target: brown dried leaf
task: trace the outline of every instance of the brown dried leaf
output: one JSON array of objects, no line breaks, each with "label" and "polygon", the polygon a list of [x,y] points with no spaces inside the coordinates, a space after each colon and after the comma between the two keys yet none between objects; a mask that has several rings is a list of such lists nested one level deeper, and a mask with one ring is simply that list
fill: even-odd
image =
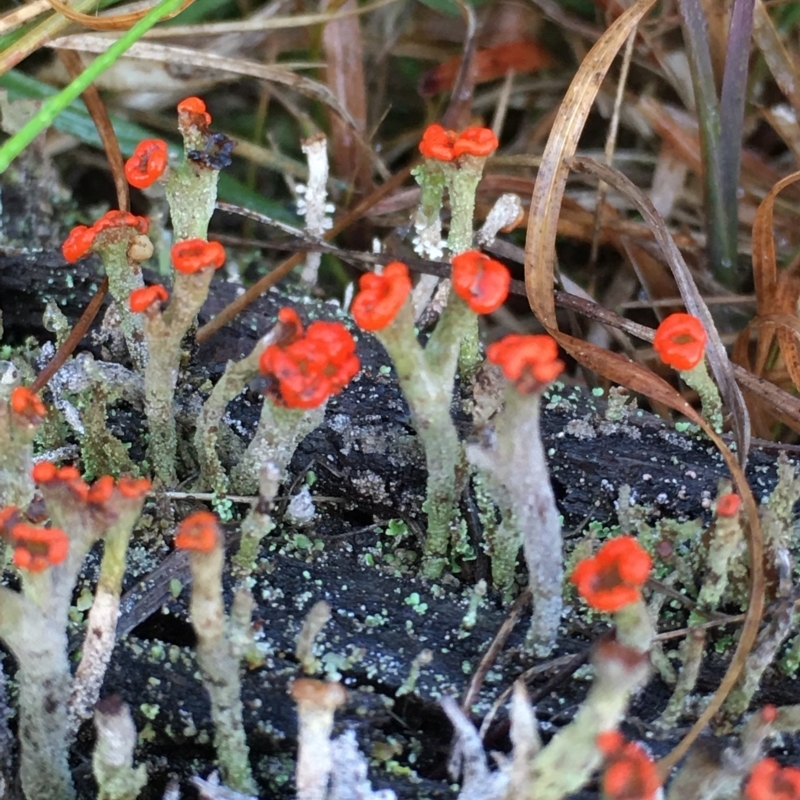
[{"label": "brown dried leaf", "polygon": [[528,299],[532,309],[541,322],[550,330],[557,329],[553,291],[557,225],[569,170],[563,161],[574,154],[587,117],[605,76],[618,52],[654,4],[656,0],[637,0],[634,4],[612,23],[586,56],[572,81],[559,110],[543,155],[531,201],[525,249],[525,280]]},{"label": "brown dried leaf", "polygon": [[687,311],[700,319],[709,336],[706,352],[713,376],[719,388],[723,399],[732,412],[739,457],[744,465],[749,450],[750,430],[749,414],[742,395],[734,379],[732,366],[711,315],[696,286],[680,251],[675,244],[663,220],[658,214],[647,196],[627,178],[616,170],[587,158],[571,158],[568,163],[574,170],[593,174],[613,187],[634,204],[650,227],[673,274]]},{"label": "brown dried leaf", "polygon": [[[777,182],[761,202],[754,221],[752,235],[752,251],[753,273],[757,303],[757,318],[765,317],[775,311],[778,300],[777,292],[778,278],[773,229],[775,199],[779,192],[787,186],[800,180],[800,172],[796,172]],[[758,325],[759,337],[757,342],[755,371],[756,375],[762,375],[772,344],[775,331],[774,325]],[[737,355],[741,355],[741,351],[737,340]]]},{"label": "brown dried leaf", "polygon": [[[366,128],[367,113],[366,92],[364,73],[364,54],[359,17],[347,16],[327,23],[324,27],[322,40],[326,62],[326,80],[328,87],[341,106],[349,112],[361,136],[356,136],[354,130],[336,115],[329,112],[334,170],[337,177],[351,184],[358,195],[363,195],[372,189],[370,156],[364,152],[363,135]],[[355,0],[348,0],[337,6],[346,12],[356,8]],[[323,8],[328,9],[333,2],[326,2]]]}]

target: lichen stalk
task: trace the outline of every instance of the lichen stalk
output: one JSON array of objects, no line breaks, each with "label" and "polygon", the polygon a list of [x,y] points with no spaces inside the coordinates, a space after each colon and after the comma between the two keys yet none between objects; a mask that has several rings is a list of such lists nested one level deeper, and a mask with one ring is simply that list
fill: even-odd
[{"label": "lichen stalk", "polygon": [[533,778],[527,789],[527,800],[560,800],[579,790],[601,763],[602,757],[596,745],[598,733],[615,729],[623,718],[631,693],[644,683],[650,670],[646,654],[625,648],[613,639],[601,641],[594,651],[592,660],[595,670],[595,677],[586,699],[569,725],[561,730],[533,760]]},{"label": "lichen stalk", "polygon": [[225,631],[226,619],[222,593],[222,575],[224,564],[223,538],[218,535],[215,547],[210,552],[190,551],[189,559],[193,580],[190,604],[190,618],[197,637],[196,655],[204,687],[209,695],[214,732],[214,743],[224,782],[232,789],[249,794],[257,794],[249,762],[249,751],[244,733],[240,667]]},{"label": "lichen stalk", "polygon": [[116,510],[120,515],[104,536],[103,553],[95,596],[88,615],[81,659],[74,676],[69,706],[70,727],[74,733],[83,719],[87,719],[99,697],[104,677],[114,649],[123,577],[125,572],[128,547],[133,528],[140,514],[144,498],[135,499],[117,499]]},{"label": "lichen stalk", "polygon": [[546,656],[554,646],[562,611],[563,551],[560,519],[549,477],[540,431],[540,391],[525,395],[512,386],[506,391],[505,406],[495,419],[494,436],[488,437],[485,444],[468,447],[467,458],[485,474],[501,510],[503,523],[493,542],[492,566],[498,585],[507,592],[513,578],[513,565],[520,547],[523,547],[533,599],[533,613],[527,641],[538,656]]},{"label": "lichen stalk", "polygon": [[296,772],[297,800],[325,800],[333,763],[330,737],[333,729],[334,712],[345,701],[346,695],[344,688],[339,683],[326,683],[308,678],[302,678],[294,681],[290,690],[298,711],[298,754]]},{"label": "lichen stalk", "polygon": [[31,477],[33,442],[38,426],[34,422],[14,413],[10,405],[11,394],[18,384],[17,368],[10,362],[4,360],[0,365],[0,451],[2,455],[0,462],[0,507],[13,505],[23,509],[28,507],[34,496],[35,486]]},{"label": "lichen stalk", "polygon": [[94,716],[94,723],[97,736],[92,759],[93,772],[98,785],[98,800],[135,800],[148,781],[144,764],[133,768],[134,749],[137,743],[137,733],[129,707],[117,696],[111,696],[98,703]]},{"label": "lichen stalk", "polygon": [[20,764],[20,775],[26,800],[73,800],[76,795],[68,762],[67,703],[69,694],[70,674],[67,652],[66,627],[51,620],[27,598],[5,587],[0,587],[0,636],[12,652],[18,664]]},{"label": "lichen stalk", "polygon": [[166,186],[166,193],[169,206],[175,242],[196,238],[207,239],[208,227],[215,208],[219,175],[219,171],[187,160],[181,166],[171,170]]},{"label": "lichen stalk", "polygon": [[250,354],[237,362],[229,361],[223,374],[204,403],[198,419],[194,440],[195,447],[200,465],[199,490],[210,489],[220,496],[228,492],[229,479],[217,453],[218,434],[227,405],[243,391],[249,382],[258,374],[260,357],[265,348],[275,341],[274,330],[260,339]]},{"label": "lichen stalk", "polygon": [[702,415],[719,434],[723,431],[723,411],[722,400],[718,389],[708,371],[705,360],[701,360],[693,369],[680,371],[682,379],[688,386],[698,392],[701,401]]},{"label": "lichen stalk", "polygon": [[[454,319],[447,325],[452,334],[440,338],[436,352],[430,359],[418,343],[414,334],[411,305],[407,301],[394,321],[376,335],[391,357],[398,376],[398,380],[409,407],[415,429],[423,444],[427,469],[426,500],[423,507],[427,515],[427,533],[424,551],[423,574],[430,578],[438,578],[446,566],[451,534],[451,524],[454,516],[456,491],[456,468],[461,458],[461,446],[450,413],[450,406],[458,347],[458,321]],[[449,343],[455,344],[448,350]],[[464,306],[467,313],[472,313]]]},{"label": "lichen stalk", "polygon": [[129,249],[135,229],[129,227],[109,228],[99,234],[95,242],[95,249],[101,256],[109,284],[109,292],[116,304],[120,319],[120,326],[132,361],[138,372],[144,371],[148,358],[148,353],[144,338],[143,326],[139,315],[132,313],[127,305],[130,293],[144,285],[141,266],[139,262],[129,257]]},{"label": "lichen stalk", "polygon": [[176,272],[172,298],[165,312],[144,315],[145,323],[144,327],[149,357],[145,374],[145,404],[149,433],[148,453],[154,472],[164,485],[173,485],[176,480],[177,433],[173,405],[173,399],[179,373],[182,350],[181,345],[184,335],[188,332],[207,297],[214,270],[211,266],[190,274]]},{"label": "lichen stalk", "polygon": [[231,479],[231,484],[238,493],[252,494],[258,491],[258,476],[261,469],[268,463],[272,463],[283,473],[287,467],[298,445],[302,440],[323,423],[327,401],[312,409],[285,408],[275,404],[269,398],[265,397],[256,431],[247,449],[234,470]]}]

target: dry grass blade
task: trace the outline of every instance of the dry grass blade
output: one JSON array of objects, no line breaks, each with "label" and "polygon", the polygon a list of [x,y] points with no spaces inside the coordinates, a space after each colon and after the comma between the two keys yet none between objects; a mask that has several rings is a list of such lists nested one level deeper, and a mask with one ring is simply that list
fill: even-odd
[{"label": "dry grass blade", "polygon": [[51,6],[48,0],[34,0],[18,8],[11,10],[0,16],[0,35],[4,35],[9,33],[26,23],[40,16],[50,10]]},{"label": "dry grass blade", "polygon": [[756,0],[754,8],[753,31],[753,36],[774,79],[791,104],[796,114],[800,119],[800,80],[795,61],[788,53],[767,9],[762,0]]},{"label": "dry grass blade", "polygon": [[[189,48],[143,42],[139,42],[126,51],[126,58],[170,64],[179,64],[207,69],[211,74],[226,73],[251,77],[284,85],[329,106],[357,131],[358,127],[347,110],[343,108],[327,87],[316,81],[278,66],[261,64],[253,61],[230,58],[212,53],[205,53]],[[71,49],[83,52],[104,53],[114,40],[100,34],[78,34],[62,37],[48,44],[52,47]]]},{"label": "dry grass blade", "polygon": [[745,463],[749,448],[750,432],[749,415],[742,395],[733,376],[732,366],[708,308],[698,291],[683,257],[669,233],[663,220],[644,193],[618,171],[590,159],[574,158],[569,161],[570,166],[577,171],[593,174],[615,188],[635,205],[652,230],[676,281],[687,311],[701,320],[708,334],[709,339],[706,351],[713,375],[720,389],[722,396],[732,413],[737,442],[739,459]]},{"label": "dry grass blade", "polygon": [[[757,303],[757,317],[766,316],[774,311],[779,300],[777,295],[778,279],[775,247],[773,231],[775,198],[784,188],[800,180],[800,172],[795,172],[776,183],[760,204],[754,220],[752,234],[752,255],[754,284]],[[764,329],[760,328],[756,352],[755,374],[762,375],[773,340],[774,328],[768,326]]]},{"label": "dry grass blade", "polygon": [[175,26],[152,30],[143,38],[148,39],[211,36],[283,29],[291,29],[314,26],[349,17],[363,15],[400,1],[398,0],[374,0],[376,1],[356,7],[321,13],[294,14],[287,16],[265,16],[227,22],[214,22]]},{"label": "dry grass blade", "polygon": [[[359,197],[371,190],[370,155],[363,152],[361,139],[366,128],[367,113],[366,90],[364,71],[364,51],[359,20],[352,15],[329,22],[325,25],[322,37],[326,63],[326,78],[328,87],[342,107],[346,108],[358,127],[359,136],[354,136],[354,131],[339,118],[331,114],[330,124],[334,171],[337,176],[352,185]],[[355,0],[348,0],[342,6],[343,10],[356,7]]]},{"label": "dry grass blade", "polygon": [[444,127],[458,129],[465,126],[468,122],[475,85],[474,67],[476,50],[477,20],[472,5],[461,0],[457,0],[457,4],[466,22],[466,31],[461,62],[447,109],[444,114],[442,120]]},{"label": "dry grass blade", "polygon": [[557,329],[553,292],[556,235],[559,214],[568,176],[568,168],[563,161],[575,153],[584,124],[604,78],[619,50],[654,4],[656,0],[636,0],[609,28],[590,50],[571,83],[560,108],[545,149],[531,201],[525,250],[525,279],[527,295],[532,309],[541,322],[549,329]]},{"label": "dry grass blade", "polygon": [[[52,7],[70,20],[90,29],[99,31],[118,30],[126,30],[148,13],[151,8],[145,8],[140,11],[117,15],[101,17],[82,13],[71,8],[60,0],[46,0]],[[195,0],[185,0],[179,9],[165,16],[164,20],[172,19],[192,4]]]},{"label": "dry grass blade", "polygon": [[[54,38],[70,24],[70,20],[60,14],[50,14],[37,25],[0,53],[0,76],[6,72],[50,40]],[[74,6],[75,10],[90,9],[97,0],[78,0]]]}]

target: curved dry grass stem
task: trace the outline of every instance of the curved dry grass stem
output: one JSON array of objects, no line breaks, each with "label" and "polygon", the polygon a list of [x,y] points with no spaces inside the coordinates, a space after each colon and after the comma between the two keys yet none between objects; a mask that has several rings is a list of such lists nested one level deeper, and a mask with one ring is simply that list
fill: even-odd
[{"label": "curved dry grass stem", "polygon": [[[90,29],[99,31],[118,30],[126,30],[146,15],[151,9],[147,8],[140,11],[117,15],[100,17],[83,13],[75,10],[59,0],[47,0],[50,6],[70,20]],[[176,11],[164,16],[164,20],[172,19],[192,4],[195,0],[186,0]]]}]

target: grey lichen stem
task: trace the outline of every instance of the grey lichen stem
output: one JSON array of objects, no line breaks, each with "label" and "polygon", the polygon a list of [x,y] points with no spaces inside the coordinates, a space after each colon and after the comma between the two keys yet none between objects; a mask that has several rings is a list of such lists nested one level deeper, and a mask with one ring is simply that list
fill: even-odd
[{"label": "grey lichen stem", "polygon": [[655,723],[666,730],[673,729],[680,719],[687,711],[687,702],[695,688],[697,681],[705,650],[706,633],[703,629],[690,631],[682,645],[682,663],[675,687],[666,708]]},{"label": "grey lichen stem", "polygon": [[523,547],[533,599],[533,613],[527,641],[538,657],[546,656],[554,646],[562,611],[563,549],[560,518],[549,477],[544,449],[541,441],[539,417],[540,393],[524,394],[509,385],[504,409],[495,417],[494,436],[487,437],[486,444],[469,446],[466,457],[486,476],[502,512],[503,524],[493,542],[492,566],[495,582],[507,591],[513,580],[513,566],[519,547]]},{"label": "grey lichen stem", "polygon": [[527,800],[560,800],[578,791],[587,781],[603,760],[595,742],[598,733],[615,729],[623,718],[631,693],[645,681],[649,670],[649,663],[646,654],[624,648],[614,640],[607,640],[598,644],[593,657],[595,678],[587,697],[570,724],[561,730],[533,760],[533,778],[527,788]]},{"label": "grey lichen stem", "polygon": [[708,372],[705,361],[701,360],[694,369],[680,372],[681,376],[688,386],[698,392],[701,401],[702,415],[718,434],[723,430],[723,411],[722,400],[718,389]]},{"label": "grey lichen stem", "polygon": [[481,179],[485,158],[468,155],[462,155],[455,161],[444,165],[445,178],[447,185],[451,210],[451,218],[447,246],[451,253],[455,255],[472,248],[474,232],[474,215],[476,191]]},{"label": "grey lichen stem", "polygon": [[133,768],[134,749],[137,743],[137,734],[129,707],[117,696],[111,696],[98,703],[94,716],[94,724],[97,735],[92,762],[94,775],[98,785],[98,800],[135,800],[147,782],[147,775],[144,765]]},{"label": "grey lichen stem", "polygon": [[67,652],[66,628],[50,620],[31,601],[6,587],[0,587],[0,637],[12,652],[18,664],[17,677],[19,700],[20,775],[26,800],[73,800],[76,795],[68,763],[67,702],[69,695],[70,673]]},{"label": "grey lichen stem", "polygon": [[272,516],[272,506],[280,485],[281,472],[273,462],[269,462],[259,470],[259,497],[242,523],[239,548],[232,559],[231,572],[238,585],[246,585],[255,569],[259,549],[262,539],[273,530],[275,526]]},{"label": "grey lichen stem", "polygon": [[273,330],[259,340],[252,352],[239,361],[229,361],[222,376],[205,402],[198,418],[194,442],[200,464],[199,490],[209,489],[220,495],[227,493],[229,485],[228,477],[217,453],[217,443],[220,426],[224,424],[222,419],[229,403],[243,391],[248,384],[258,373],[260,357],[266,347],[274,341],[275,335]]},{"label": "grey lichen stem", "polygon": [[450,407],[457,354],[457,344],[454,353],[447,350],[446,342],[457,343],[458,320],[454,320],[447,325],[454,334],[440,337],[436,354],[428,358],[427,351],[423,351],[414,334],[411,304],[407,302],[392,323],[377,335],[391,357],[398,376],[398,380],[410,409],[412,421],[424,448],[428,473],[424,509],[427,515],[427,532],[422,569],[425,576],[434,579],[439,577],[447,565],[447,557],[456,505],[456,468],[461,458],[461,446],[450,413]]},{"label": "grey lichen stem", "polygon": [[249,763],[249,751],[244,733],[241,694],[240,665],[234,655],[232,645],[225,633],[226,618],[222,593],[222,575],[224,564],[224,552],[221,537],[211,552],[190,551],[189,558],[193,580],[189,614],[197,637],[196,655],[204,686],[209,695],[214,732],[214,744],[224,782],[232,789],[249,794],[258,794]]},{"label": "grey lichen stem", "polygon": [[119,500],[118,518],[105,535],[103,547],[103,554],[95,596],[88,616],[81,658],[73,680],[69,708],[70,728],[74,734],[83,719],[88,719],[99,696],[106,670],[114,648],[122,584],[125,569],[128,546],[134,525],[141,511],[142,501]]},{"label": "grey lichen stem", "polygon": [[19,375],[16,367],[11,361],[1,361],[0,366],[0,451],[3,455],[0,461],[0,506],[14,505],[23,509],[27,508],[34,496],[35,488],[31,475],[32,463],[32,443],[36,434],[37,426],[13,413],[9,405],[12,392],[19,384]]},{"label": "grey lichen stem", "polygon": [[181,347],[182,339],[192,325],[198,312],[205,301],[214,272],[214,268],[208,267],[192,274],[176,273],[171,301],[163,314],[156,313],[145,315],[145,333],[149,355],[145,376],[145,404],[149,433],[148,454],[155,474],[165,486],[174,485],[176,478],[177,433],[173,405],[174,393],[178,378],[182,351]]},{"label": "grey lichen stem", "polygon": [[290,690],[298,710],[298,753],[296,773],[297,800],[325,800],[333,764],[330,738],[333,727],[334,711],[346,700],[346,692],[340,683],[326,683],[308,678],[302,678],[294,681]]},{"label": "grey lichen stem", "polygon": [[142,372],[147,364],[147,349],[145,345],[142,321],[140,315],[132,313],[128,305],[128,299],[132,291],[144,285],[141,265],[127,256],[133,232],[133,228],[110,229],[98,237],[96,247],[101,256],[109,284],[109,293],[115,301],[120,321],[120,325],[130,356],[137,371]]},{"label": "grey lichen stem", "polygon": [[[180,166],[171,170],[167,181],[166,190],[175,241],[197,238],[203,239],[207,238],[208,226],[214,210],[217,197],[217,188],[219,172],[187,160]],[[192,142],[187,142],[187,147],[199,145],[202,139]]]},{"label": "grey lichen stem", "polygon": [[275,404],[265,396],[257,429],[245,453],[232,473],[231,482],[234,492],[242,494],[252,494],[258,490],[258,476],[261,469],[268,463],[274,464],[282,472],[287,468],[298,445],[304,438],[321,425],[324,420],[326,403],[312,409],[284,408]]}]

